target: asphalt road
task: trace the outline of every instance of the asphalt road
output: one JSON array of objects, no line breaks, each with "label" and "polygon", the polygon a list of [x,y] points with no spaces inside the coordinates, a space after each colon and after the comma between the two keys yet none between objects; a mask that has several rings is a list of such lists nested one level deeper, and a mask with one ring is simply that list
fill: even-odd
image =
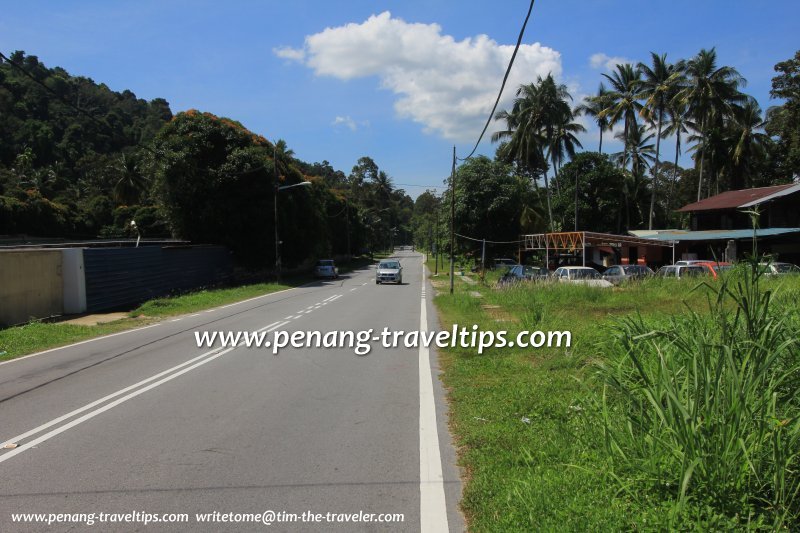
[{"label": "asphalt road", "polygon": [[[425,327],[437,329],[430,288],[425,286],[420,255],[401,251],[404,285],[375,285],[373,267],[346,276],[163,322],[156,325],[55,350],[0,365],[0,531],[149,531],[154,530],[235,531],[461,531],[464,525],[458,510],[460,484],[446,423],[446,412],[434,353],[405,347],[386,349],[373,342],[369,355],[357,356],[351,348],[285,348],[276,356],[270,350],[241,347],[225,349],[196,348],[195,331],[301,331],[376,330],[412,331]],[[51,525],[14,523],[12,513],[84,514],[99,513],[188,513],[189,522],[174,524],[60,522]],[[404,521],[392,524],[311,522],[309,512],[317,515],[353,513],[402,513]],[[254,513],[277,512],[271,523],[197,523],[195,513]]]}]

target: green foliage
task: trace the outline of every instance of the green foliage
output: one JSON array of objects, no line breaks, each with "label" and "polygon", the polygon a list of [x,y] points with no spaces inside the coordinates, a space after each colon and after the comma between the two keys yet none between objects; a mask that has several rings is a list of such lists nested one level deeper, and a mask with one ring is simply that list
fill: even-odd
[{"label": "green foliage", "polygon": [[615,470],[627,492],[650,491],[673,503],[672,518],[679,525],[686,503],[692,501],[717,513],[780,529],[793,523],[800,515],[798,460],[800,456],[800,393],[797,386],[800,378],[798,334],[800,326],[784,306],[774,304],[772,291],[760,289],[761,271],[755,261],[723,279],[719,285],[705,285],[710,292],[708,313],[690,312],[665,320],[646,320],[641,317],[624,317],[617,326],[610,361],[599,366],[608,390],[602,399],[606,447],[617,463]]},{"label": "green foliage", "polygon": [[562,168],[560,174],[561,188],[553,197],[553,209],[554,217],[564,230],[574,230],[576,190],[576,182],[578,187],[578,230],[613,233],[619,233],[621,223],[624,218],[624,204],[621,193],[624,189],[624,174],[609,161],[608,157],[592,152],[585,152],[578,155],[569,163]]},{"label": "green foliage", "polygon": [[771,97],[786,99],[783,104],[769,109],[767,119],[766,130],[769,135],[777,138],[777,144],[775,154],[776,158],[777,172],[785,179],[800,176],[800,50],[795,53],[794,58],[775,64],[775,69],[779,74],[772,79]]}]

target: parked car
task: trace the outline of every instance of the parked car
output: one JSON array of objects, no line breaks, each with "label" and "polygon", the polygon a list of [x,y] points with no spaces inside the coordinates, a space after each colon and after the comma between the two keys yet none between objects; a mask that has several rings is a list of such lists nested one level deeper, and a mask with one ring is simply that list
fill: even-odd
[{"label": "parked car", "polygon": [[326,278],[333,279],[338,278],[338,269],[335,265],[334,260],[330,259],[323,259],[318,261],[314,270],[315,277],[322,278]]},{"label": "parked car", "polygon": [[602,274],[602,278],[616,285],[626,281],[641,279],[653,275],[654,273],[650,268],[644,265],[615,265],[606,269]]},{"label": "parked car", "polygon": [[598,271],[591,267],[575,266],[564,266],[555,270],[553,277],[561,282],[567,282],[579,284],[583,284],[598,287],[610,287],[613,285],[608,281],[603,279]]},{"label": "parked car", "polygon": [[379,284],[393,282],[393,283],[402,284],[402,267],[399,261],[395,259],[388,259],[380,261],[376,270],[376,284]]},{"label": "parked car", "polygon": [[518,264],[510,267],[508,269],[498,281],[498,286],[504,286],[526,281],[539,281],[549,279],[549,273],[547,269],[543,267],[538,267]]},{"label": "parked car", "polygon": [[680,265],[677,264],[673,265],[662,266],[656,273],[657,276],[672,278],[681,278],[706,275],[708,271],[703,266],[695,265]]},{"label": "parked car", "polygon": [[733,269],[733,265],[731,263],[723,262],[718,262],[710,261],[696,264],[695,266],[700,266],[706,269],[706,271],[716,279],[720,273]]},{"label": "parked car", "polygon": [[492,264],[494,269],[505,267],[511,267],[516,265],[519,263],[515,260],[510,258],[495,258]]},{"label": "parked car", "polygon": [[771,263],[760,263],[759,265],[764,271],[765,275],[777,275],[796,274],[800,274],[800,267],[791,263],[779,262],[773,262]]},{"label": "parked car", "polygon": [[713,260],[703,259],[698,259],[694,260],[680,260],[675,263],[675,266],[690,266],[704,263],[713,262],[715,262]]}]

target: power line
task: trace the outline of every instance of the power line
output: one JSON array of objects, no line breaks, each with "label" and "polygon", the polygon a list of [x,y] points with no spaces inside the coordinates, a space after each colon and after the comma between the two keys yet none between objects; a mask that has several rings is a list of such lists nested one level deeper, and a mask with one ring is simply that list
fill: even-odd
[{"label": "power line", "polygon": [[524,241],[523,240],[507,241],[495,241],[471,237],[455,233],[455,235],[461,238],[477,242],[483,242],[491,244],[516,244]]},{"label": "power line", "polygon": [[485,125],[472,151],[465,159],[457,158],[461,161],[465,161],[471,158],[477,149],[489,125],[493,119],[496,110],[504,90],[505,85],[509,76],[512,67],[523,37],[535,0],[531,0],[531,2],[525,19],[519,34],[517,42],[505,73],[499,93]]}]

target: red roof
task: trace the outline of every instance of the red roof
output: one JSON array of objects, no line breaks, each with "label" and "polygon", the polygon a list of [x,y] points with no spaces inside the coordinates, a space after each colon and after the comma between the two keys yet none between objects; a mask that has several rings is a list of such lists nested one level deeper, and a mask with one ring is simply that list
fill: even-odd
[{"label": "red roof", "polygon": [[758,204],[760,200],[764,200],[771,196],[790,188],[797,187],[797,184],[792,183],[782,185],[756,188],[732,191],[728,191],[685,206],[677,210],[680,212],[689,212],[733,209]]}]

